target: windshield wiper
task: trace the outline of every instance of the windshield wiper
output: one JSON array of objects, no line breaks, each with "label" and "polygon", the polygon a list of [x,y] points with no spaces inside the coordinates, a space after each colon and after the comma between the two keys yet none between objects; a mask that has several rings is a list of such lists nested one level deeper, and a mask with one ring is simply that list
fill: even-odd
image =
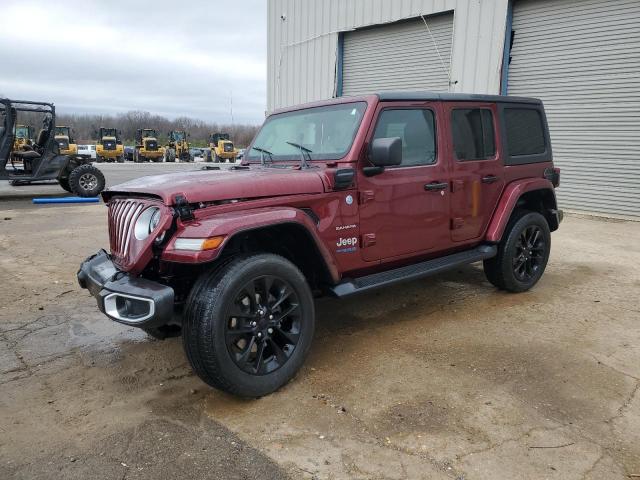
[{"label": "windshield wiper", "polygon": [[310,153],[313,151],[299,144],[293,142],[287,141],[286,143],[290,145],[300,149],[301,155],[301,168],[305,169],[310,167],[305,156],[305,152],[308,159],[310,162],[311,158]]},{"label": "windshield wiper", "polygon": [[263,166],[265,166],[264,155],[265,154],[269,155],[270,161],[270,163],[273,163],[273,156],[272,152],[262,148],[253,146],[252,149],[260,152],[260,158],[262,167]]}]

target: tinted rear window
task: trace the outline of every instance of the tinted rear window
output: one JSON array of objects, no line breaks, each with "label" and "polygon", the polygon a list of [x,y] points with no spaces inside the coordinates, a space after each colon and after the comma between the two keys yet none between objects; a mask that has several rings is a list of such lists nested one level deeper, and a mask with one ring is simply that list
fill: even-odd
[{"label": "tinted rear window", "polygon": [[517,108],[505,108],[504,112],[504,116],[506,127],[506,135],[508,150],[510,156],[517,156],[541,154],[546,150],[544,129],[541,115],[537,109]]},{"label": "tinted rear window", "polygon": [[495,156],[495,137],[493,125],[493,118],[491,110],[475,108],[476,109],[455,109],[452,113],[452,125],[454,149],[458,160],[483,160]]}]

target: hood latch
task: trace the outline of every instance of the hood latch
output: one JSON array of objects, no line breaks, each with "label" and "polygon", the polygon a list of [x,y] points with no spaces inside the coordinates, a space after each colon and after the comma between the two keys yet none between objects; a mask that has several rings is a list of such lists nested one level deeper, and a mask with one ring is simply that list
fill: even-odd
[{"label": "hood latch", "polygon": [[193,211],[190,206],[185,196],[183,195],[175,195],[175,210],[182,221],[186,221],[194,219]]}]

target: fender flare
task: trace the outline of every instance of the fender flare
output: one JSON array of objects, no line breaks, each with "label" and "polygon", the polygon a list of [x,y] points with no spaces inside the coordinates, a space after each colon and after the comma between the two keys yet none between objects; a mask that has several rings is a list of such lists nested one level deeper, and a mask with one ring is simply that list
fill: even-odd
[{"label": "fender flare", "polygon": [[501,239],[508,222],[519,200],[523,194],[533,191],[540,190],[547,190],[551,192],[555,203],[555,191],[553,185],[549,180],[542,178],[536,178],[534,179],[518,180],[508,184],[503,192],[487,230],[486,239],[489,242],[498,243]]},{"label": "fender flare", "polygon": [[[334,258],[320,237],[314,220],[302,210],[294,207],[269,207],[216,214],[208,218],[195,219],[197,220],[183,225],[179,220],[176,234],[167,245],[161,256],[162,260],[171,262],[196,264],[214,261],[231,241],[235,236],[255,230],[281,225],[293,224],[302,228],[308,235],[320,254],[329,274],[336,283],[339,279],[338,269]],[[201,251],[180,251],[173,248],[176,238],[206,238],[216,236],[225,236],[222,243],[217,249]]]}]

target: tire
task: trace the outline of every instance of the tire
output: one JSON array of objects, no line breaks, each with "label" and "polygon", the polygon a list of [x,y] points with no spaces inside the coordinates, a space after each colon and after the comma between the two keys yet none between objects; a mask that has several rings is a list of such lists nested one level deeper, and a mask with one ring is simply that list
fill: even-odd
[{"label": "tire", "polygon": [[212,156],[211,151],[207,151],[204,156],[205,158],[204,157],[205,162],[211,162],[212,160]]},{"label": "tire", "polygon": [[72,193],[71,186],[70,188],[68,176],[64,178],[60,178],[58,181],[63,190],[68,191],[66,192]]},{"label": "tire", "polygon": [[175,151],[171,149],[169,149],[166,151],[165,158],[165,162],[175,162],[176,160]]},{"label": "tire", "polygon": [[516,293],[528,290],[538,282],[544,272],[550,254],[551,238],[548,222],[541,213],[522,210],[514,212],[505,230],[502,240],[498,246],[498,252],[496,256],[484,261],[484,269],[486,277],[494,286],[507,291]]},{"label": "tire", "polygon": [[74,194],[80,197],[96,197],[105,189],[105,179],[103,173],[91,164],[83,164],[72,170],[68,177],[69,186]]},{"label": "tire", "polygon": [[139,154],[137,150],[134,150],[133,155],[133,162],[136,163],[140,163],[139,156]]},{"label": "tire", "polygon": [[125,161],[125,160],[124,156],[120,155],[122,156],[118,156],[116,160],[117,160],[117,163],[124,163]]},{"label": "tire", "polygon": [[[209,385],[237,396],[257,398],[272,393],[289,381],[301,367],[310,349],[315,325],[315,318],[313,297],[305,278],[295,265],[282,257],[271,254],[258,254],[235,257],[214,271],[204,273],[194,285],[187,301],[183,325],[183,344],[188,360],[198,376]],[[259,314],[258,305],[264,301],[259,292],[265,290],[265,281],[270,281],[269,295],[265,295],[267,307]],[[252,285],[254,289],[253,302],[248,292]]]}]

